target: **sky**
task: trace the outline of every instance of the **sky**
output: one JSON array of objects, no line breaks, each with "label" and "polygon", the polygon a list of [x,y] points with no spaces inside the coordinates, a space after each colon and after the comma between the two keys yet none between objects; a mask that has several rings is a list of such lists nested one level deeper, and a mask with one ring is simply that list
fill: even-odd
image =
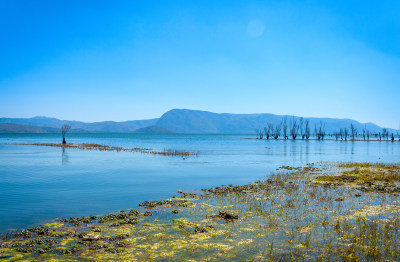
[{"label": "sky", "polygon": [[269,113],[316,117],[349,118],[364,122],[373,122],[383,127],[400,128],[400,1],[355,1],[351,0],[317,1],[229,1],[217,0],[186,1],[162,0],[124,1],[0,0],[0,117],[23,117],[44,116],[89,122],[111,120],[118,121],[156,118],[172,108],[198,109],[220,113]]}]

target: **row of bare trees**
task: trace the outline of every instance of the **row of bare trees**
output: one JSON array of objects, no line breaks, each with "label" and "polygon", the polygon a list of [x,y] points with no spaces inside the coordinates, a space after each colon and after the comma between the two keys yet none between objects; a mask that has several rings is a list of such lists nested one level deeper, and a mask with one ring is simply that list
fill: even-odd
[{"label": "row of bare trees", "polygon": [[[286,140],[290,137],[294,140],[298,139],[299,135],[304,140],[308,140],[311,135],[309,120],[305,120],[302,117],[298,119],[293,116],[289,121],[287,116],[284,116],[279,124],[275,125],[272,123],[267,123],[267,126],[262,129],[256,129],[256,133],[257,139],[274,139],[278,139],[281,137]],[[395,141],[395,136],[393,131],[390,136],[388,129],[384,128],[383,127],[382,132],[372,133],[368,130],[366,126],[362,129],[362,134],[358,132],[357,128],[351,123],[349,128],[342,128],[330,135],[331,137],[335,137],[336,140],[343,140],[347,141],[349,139],[354,140],[358,137],[362,137],[364,141],[369,141],[371,137],[375,136],[375,138],[380,140],[385,139],[389,142],[389,135],[391,141]],[[321,120],[319,125],[315,126],[313,136],[318,140],[324,140],[326,136],[325,125]],[[400,142],[400,135],[398,131],[397,136]]]},{"label": "row of bare trees", "polygon": [[[381,141],[382,139],[385,140],[389,141],[389,136],[391,141],[395,141],[395,135],[392,131],[391,135],[388,130],[388,129],[384,128],[383,127],[382,132],[372,133],[366,128],[366,126],[363,128],[362,133],[359,133],[353,124],[351,124],[349,129],[345,128],[341,128],[338,132],[334,132],[333,136],[334,135],[337,141],[340,137],[341,140],[348,140],[348,138],[352,140],[356,140],[357,137],[362,137],[362,140],[367,141],[369,141],[371,137],[375,137],[375,139],[379,139]],[[400,133],[398,132],[397,131],[397,136],[400,142]]]},{"label": "row of bare trees", "polygon": [[[273,139],[278,139],[281,137],[286,140],[289,139],[289,136],[294,140],[298,139],[299,135],[303,140],[307,140],[311,137],[311,132],[309,120],[304,120],[304,118],[297,119],[293,116],[289,121],[287,116],[282,118],[280,123],[276,125],[272,123],[267,123],[267,126],[262,129],[256,129],[256,133],[257,139],[264,139],[264,135],[266,140]],[[315,137],[319,140],[323,140],[325,136],[325,124],[321,122],[318,128],[316,125],[314,132]]]}]

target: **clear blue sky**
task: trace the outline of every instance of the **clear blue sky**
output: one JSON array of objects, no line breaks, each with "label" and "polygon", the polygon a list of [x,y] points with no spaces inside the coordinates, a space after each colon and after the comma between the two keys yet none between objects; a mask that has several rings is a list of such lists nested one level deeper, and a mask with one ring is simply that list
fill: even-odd
[{"label": "clear blue sky", "polygon": [[119,121],[159,117],[162,113],[173,108],[189,108],[216,112],[293,114],[302,116],[317,117],[351,118],[364,122],[373,122],[386,127],[399,128],[400,110],[400,1],[263,1],[150,1],[63,1],[59,0],[39,1],[0,0],[0,117],[30,117],[39,115],[71,120],[91,121],[114,120]]}]

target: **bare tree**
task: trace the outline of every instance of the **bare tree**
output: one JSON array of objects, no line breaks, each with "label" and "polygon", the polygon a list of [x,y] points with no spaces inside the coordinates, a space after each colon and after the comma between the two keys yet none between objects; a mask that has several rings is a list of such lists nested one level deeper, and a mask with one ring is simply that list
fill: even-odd
[{"label": "bare tree", "polygon": [[263,132],[261,128],[259,128],[255,130],[256,132],[257,139],[263,139]]},{"label": "bare tree", "polygon": [[65,138],[66,133],[68,133],[71,128],[71,126],[67,125],[63,125],[61,128],[62,138],[62,142],[63,144],[67,144]]},{"label": "bare tree", "polygon": [[367,128],[366,130],[366,124],[363,129],[363,136],[362,134],[363,138],[364,142],[366,139],[366,132]]},{"label": "bare tree", "polygon": [[320,122],[320,126],[318,132],[318,140],[324,140],[325,134],[326,134],[325,131],[325,125],[321,120]]},{"label": "bare tree", "polygon": [[393,132],[391,134],[391,141],[394,142],[395,140]]},{"label": "bare tree", "polygon": [[388,141],[389,134],[388,130],[385,128],[383,128],[382,131],[382,137],[385,138],[386,137]]},{"label": "bare tree", "polygon": [[299,132],[300,126],[297,122],[297,121],[294,116],[293,116],[290,122],[290,133],[293,140],[295,140]]},{"label": "bare tree", "polygon": [[300,134],[303,140],[304,140],[305,135],[303,134],[305,133],[304,130],[303,126],[304,122],[304,120],[302,116],[299,120],[299,126]]},{"label": "bare tree", "polygon": [[319,141],[320,139],[321,138],[317,135],[319,134],[318,131],[317,126],[315,126],[314,131],[314,135]]},{"label": "bare tree", "polygon": [[351,135],[353,142],[355,140],[356,130],[355,126],[351,123],[350,126]]},{"label": "bare tree", "polygon": [[287,126],[288,128],[287,123],[287,116],[285,116],[282,120],[283,133],[284,139],[288,139],[287,132]]},{"label": "bare tree", "polygon": [[274,131],[273,124],[271,123],[267,123],[267,127],[264,127],[264,131],[266,139],[269,140],[269,137],[273,135],[273,129]]},{"label": "bare tree", "polygon": [[305,128],[304,135],[306,138],[308,140],[310,136],[310,133],[309,120],[306,120],[305,123]]},{"label": "bare tree", "polygon": [[347,142],[348,133],[348,130],[349,129],[345,128],[343,130],[344,137]]},{"label": "bare tree", "polygon": [[274,136],[273,134],[275,140],[279,138],[281,131],[282,126],[283,125],[280,124],[276,125],[274,132]]},{"label": "bare tree", "polygon": [[334,132],[334,134],[336,141],[338,140],[340,133],[338,132]]}]

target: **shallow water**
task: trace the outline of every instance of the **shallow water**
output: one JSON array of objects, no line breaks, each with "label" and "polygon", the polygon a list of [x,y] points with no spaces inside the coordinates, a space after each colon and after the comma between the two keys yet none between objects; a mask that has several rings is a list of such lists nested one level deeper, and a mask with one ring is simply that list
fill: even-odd
[{"label": "shallow water", "polygon": [[51,142],[60,143],[60,137],[56,134],[9,135],[0,134],[0,233],[10,229],[21,228],[43,223],[48,220],[65,217],[107,213],[130,208],[136,208],[138,204],[144,201],[171,197],[179,189],[188,190],[206,188],[224,184],[244,184],[263,177],[282,165],[298,166],[313,162],[326,161],[366,161],[390,163],[400,161],[400,142],[373,141],[369,142],[357,141],[262,141],[251,139],[254,135],[176,135],[116,134],[70,134],[66,140],[71,143],[94,143],[113,146],[150,148],[156,150],[172,149],[199,152],[197,156],[186,157],[188,158],[147,155],[129,152],[117,152],[85,151],[77,149],[20,145],[13,145],[9,143],[31,142],[46,143]]}]

